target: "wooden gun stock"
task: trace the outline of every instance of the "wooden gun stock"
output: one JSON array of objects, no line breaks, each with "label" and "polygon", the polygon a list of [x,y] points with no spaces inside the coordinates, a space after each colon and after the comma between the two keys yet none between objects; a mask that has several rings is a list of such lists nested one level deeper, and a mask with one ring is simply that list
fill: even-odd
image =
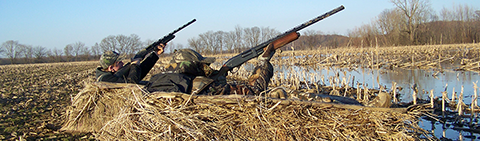
[{"label": "wooden gun stock", "polygon": [[[272,42],[273,43],[270,43],[274,45],[274,49],[277,49],[282,47],[287,44],[296,40],[300,37],[300,34],[296,32],[293,32],[279,39]],[[266,49],[265,47],[264,50]]]}]

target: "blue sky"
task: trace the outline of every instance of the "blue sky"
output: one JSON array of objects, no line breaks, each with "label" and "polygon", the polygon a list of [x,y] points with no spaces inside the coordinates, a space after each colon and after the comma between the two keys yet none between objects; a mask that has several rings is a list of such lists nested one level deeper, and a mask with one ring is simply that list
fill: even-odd
[{"label": "blue sky", "polygon": [[[209,31],[233,31],[236,25],[246,28],[257,26],[273,28],[281,32],[285,31],[337,7],[341,5],[346,6],[344,10],[313,25],[301,31],[312,30],[319,30],[325,33],[346,35],[348,30],[369,23],[384,10],[395,7],[387,0],[331,0],[327,1],[317,0],[313,1],[303,0],[252,0],[232,1],[226,0],[210,1],[189,0],[175,1],[143,0],[128,1],[124,0],[88,0],[76,1],[54,0],[42,1],[38,0],[0,0],[0,44],[10,40],[15,40],[22,44],[45,47],[51,49],[55,48],[62,49],[68,44],[82,41],[87,46],[91,46],[96,43],[100,43],[102,39],[110,35],[124,35],[137,34],[143,42],[148,39],[157,40],[182,25],[195,18],[196,22],[178,33],[172,42],[187,45],[187,40]],[[476,0],[433,0],[429,2],[433,10],[438,12],[444,7],[451,9],[453,5],[462,5],[467,4],[476,9],[480,8],[480,3]]]}]

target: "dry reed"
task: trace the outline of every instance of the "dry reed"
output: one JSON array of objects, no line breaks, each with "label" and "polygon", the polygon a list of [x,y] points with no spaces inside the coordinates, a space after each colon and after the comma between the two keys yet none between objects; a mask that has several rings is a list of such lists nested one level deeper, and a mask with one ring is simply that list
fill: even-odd
[{"label": "dry reed", "polygon": [[368,140],[417,140],[421,135],[428,136],[426,131],[417,126],[418,113],[414,114],[413,108],[406,109],[376,108],[352,105],[342,105],[308,101],[284,100],[254,96],[227,95],[221,96],[195,96],[179,93],[168,93],[162,92],[144,93],[138,85],[127,84],[94,83],[87,85],[83,91],[77,94],[73,100],[72,105],[67,112],[68,120],[61,130],[73,132],[93,132],[96,138],[102,140],[247,140],[349,140],[353,139]]}]

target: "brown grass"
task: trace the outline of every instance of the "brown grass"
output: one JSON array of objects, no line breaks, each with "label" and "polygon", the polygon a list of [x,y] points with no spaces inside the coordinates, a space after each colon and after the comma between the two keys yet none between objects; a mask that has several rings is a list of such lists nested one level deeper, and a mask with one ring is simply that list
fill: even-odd
[{"label": "brown grass", "polygon": [[67,112],[68,120],[61,130],[75,132],[94,132],[96,139],[105,140],[233,140],[348,140],[352,139],[371,140],[412,140],[419,139],[419,135],[427,133],[416,125],[418,117],[411,113],[389,111],[382,111],[359,106],[352,108],[345,104],[345,109],[340,105],[316,102],[280,100],[255,96],[240,96],[236,95],[224,96],[194,96],[178,93],[169,93],[159,92],[148,94],[143,92],[137,85],[125,84],[94,83],[89,85],[74,98],[71,106]]},{"label": "brown grass", "polygon": [[[82,90],[90,95],[94,92],[86,89],[90,83],[95,81],[94,69],[98,66],[98,61],[83,62],[7,65],[0,66],[0,72],[3,74],[0,79],[1,88],[0,129],[0,140],[67,140],[92,139],[90,134],[70,134],[57,130],[70,118],[65,115],[74,114],[71,110],[66,114],[67,107],[72,110],[72,99]],[[479,62],[480,44],[463,44],[393,47],[344,48],[332,49],[318,48],[318,50],[277,52],[276,57],[271,60],[273,65],[299,66],[313,64],[327,68],[331,66],[340,68],[344,67],[355,69],[361,67],[394,69],[398,67],[410,69],[431,69],[435,71],[455,71],[451,69],[441,69],[446,64],[462,64],[454,70],[472,71],[479,72]],[[303,106],[304,109],[291,110],[296,107],[302,108],[302,106],[292,105],[289,112],[284,111],[289,108],[281,103],[271,110],[286,116],[297,116],[307,118],[298,121],[306,121],[312,118],[305,109],[309,109],[310,113],[316,117],[332,117],[343,111],[352,111],[352,117],[367,113],[372,113],[377,111],[363,109],[359,111],[334,107],[324,108],[313,113],[310,108],[319,106]],[[296,130],[290,131],[295,128],[300,128],[302,124],[294,123],[290,121],[270,121],[268,123],[285,123],[285,126],[271,128],[283,133],[287,131],[289,139],[293,136],[298,137]],[[258,109],[259,113],[272,116],[274,112],[264,112],[266,108],[270,109],[275,106],[277,102],[256,105],[236,104],[236,109],[247,107],[251,110]],[[107,95],[111,97],[127,99],[119,96],[125,89],[116,89],[103,94],[107,90],[99,90],[99,94],[96,98],[96,103]],[[281,77],[276,81],[276,77],[280,76],[277,72],[272,82],[273,86],[279,86],[288,87],[300,84],[298,80],[285,83],[287,78]],[[161,66],[166,64],[170,58],[162,57],[160,61],[144,80],[148,80],[150,75],[162,71]],[[393,124],[385,124],[389,126],[411,121],[412,124],[403,124],[397,127],[403,127],[415,128],[415,120],[405,119]],[[175,101],[168,105],[174,112],[187,113],[188,111],[175,106]],[[97,122],[98,126],[103,128],[106,121],[114,121],[105,116],[97,116],[104,119]],[[234,74],[230,72],[229,76],[241,78],[249,73],[242,73],[237,69]],[[358,93],[376,93],[370,89],[361,89],[363,86],[357,86]],[[228,55],[223,54],[222,57],[217,56],[217,62],[224,61],[234,54]],[[301,58],[294,59],[289,57],[293,55],[297,56],[308,55],[314,55],[307,59]],[[416,139],[418,131],[412,129],[412,132],[404,132]],[[223,110],[233,110],[224,108],[233,107],[231,103],[223,106],[216,106]],[[227,128],[219,128],[220,131],[230,131],[240,127],[229,127]],[[170,127],[169,135],[175,136],[173,131],[177,125]],[[143,110],[139,115],[128,115],[129,121],[134,121],[132,117],[142,115]],[[340,118],[339,123],[350,123],[346,118]],[[177,136],[170,139],[193,138],[188,136]],[[96,107],[89,107],[85,113],[95,111]],[[367,132],[372,135],[376,133],[366,129],[357,132]],[[320,110],[327,110],[328,115],[320,115]],[[258,124],[267,123],[265,120],[257,120]],[[161,139],[168,139],[165,134],[161,134]],[[328,126],[336,121],[322,123]],[[113,109],[112,104],[103,109]],[[192,114],[188,119],[200,116]],[[324,131],[340,129],[332,127]],[[82,120],[86,116],[80,116],[77,121]],[[97,137],[101,137],[99,132],[94,132]],[[308,139],[300,136],[297,140]],[[86,127],[87,123],[76,127]],[[209,139],[209,137],[197,137],[201,139]],[[378,136],[383,136],[382,132],[378,132]],[[302,128],[313,128],[308,125]],[[114,132],[109,129],[103,132]],[[269,139],[276,139],[280,136],[276,136]],[[338,83],[337,87],[341,87],[342,83]],[[217,114],[215,111],[207,115]],[[325,81],[331,78],[325,76]],[[331,140],[338,136],[331,136]],[[277,57],[286,57],[281,60]],[[250,62],[255,63],[255,58]],[[237,123],[238,126],[246,125]],[[142,96],[143,100],[148,98]],[[338,78],[341,82],[343,78]],[[84,82],[89,83],[84,86]],[[234,136],[230,134],[224,136]],[[306,74],[310,76],[315,74]],[[325,82],[323,80],[317,83]],[[368,97],[365,99],[374,99]],[[127,113],[132,111],[124,111]],[[221,116],[226,114],[218,114]]]}]

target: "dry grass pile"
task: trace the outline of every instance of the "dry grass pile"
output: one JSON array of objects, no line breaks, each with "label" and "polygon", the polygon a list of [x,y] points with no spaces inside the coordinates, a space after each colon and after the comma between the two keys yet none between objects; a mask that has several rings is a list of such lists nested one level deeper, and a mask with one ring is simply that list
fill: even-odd
[{"label": "dry grass pile", "polygon": [[93,132],[96,138],[102,140],[233,140],[346,140],[350,139],[373,140],[414,140],[427,133],[417,126],[417,116],[405,112],[406,109],[398,110],[377,110],[361,106],[343,105],[305,101],[272,99],[256,96],[230,95],[216,96],[193,96],[180,93],[173,93],[157,92],[148,94],[143,93],[139,86],[131,84],[91,83],[73,99],[72,105],[67,112],[67,121],[61,130],[75,132]]}]

